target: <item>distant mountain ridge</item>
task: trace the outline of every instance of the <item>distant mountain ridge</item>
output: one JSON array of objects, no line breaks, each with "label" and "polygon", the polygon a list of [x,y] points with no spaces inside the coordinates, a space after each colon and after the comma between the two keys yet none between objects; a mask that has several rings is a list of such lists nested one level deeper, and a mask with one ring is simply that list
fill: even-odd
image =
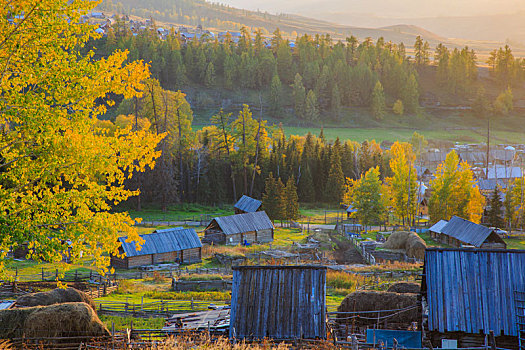
[{"label": "distant mountain ridge", "polygon": [[[391,41],[396,43],[403,42],[408,46],[412,45],[416,37],[420,35],[433,44],[444,41],[445,39],[425,29],[412,25],[399,25],[382,28],[364,28],[356,26],[335,24],[327,21],[296,15],[273,15],[265,12],[244,10],[201,0],[119,0],[122,6],[115,11],[150,17],[156,20],[168,23],[177,23],[175,19],[184,17],[200,19],[206,19],[209,23],[193,23],[200,24],[206,27],[211,27],[210,23],[219,21],[242,24],[254,28],[265,28],[270,34],[277,28],[288,33],[295,32],[300,35],[305,33],[310,34],[329,34],[335,39],[344,39],[352,34],[360,39],[370,37],[375,40],[382,36],[386,41]],[[107,9],[107,3],[103,2],[100,9]],[[223,27],[219,29],[234,29]]]},{"label": "distant mountain ridge", "polygon": [[515,13],[472,16],[450,16],[430,17],[408,18],[387,18],[354,14],[342,12],[320,12],[317,16],[325,20],[348,25],[354,24],[359,26],[380,27],[390,26],[399,23],[403,23],[423,27],[432,32],[448,38],[457,38],[480,41],[495,41],[503,43],[508,40],[525,46],[525,11],[521,11]]}]

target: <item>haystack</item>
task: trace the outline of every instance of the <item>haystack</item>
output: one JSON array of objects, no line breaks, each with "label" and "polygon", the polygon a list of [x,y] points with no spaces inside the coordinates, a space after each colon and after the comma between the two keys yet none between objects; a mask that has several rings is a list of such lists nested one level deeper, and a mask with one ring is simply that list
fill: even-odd
[{"label": "haystack", "polygon": [[412,282],[398,282],[393,284],[388,288],[387,292],[398,293],[420,293],[420,284]]},{"label": "haystack", "polygon": [[[361,314],[356,318],[354,323],[349,315],[339,314],[340,323],[354,324],[357,326],[376,325],[378,314],[380,318],[380,325],[386,323],[390,325],[394,325],[406,327],[410,326],[412,322],[419,322],[421,318],[421,314],[418,305],[417,294],[407,293],[399,293],[368,291],[358,291],[347,295],[338,308],[338,312],[351,312],[374,311],[383,310],[381,313],[365,313]],[[401,312],[393,311],[386,312],[385,310],[394,310],[403,309],[412,306],[417,306],[409,310]],[[384,317],[389,315],[393,315],[390,317]]]},{"label": "haystack", "polygon": [[83,302],[89,305],[96,314],[96,307],[92,298],[85,293],[76,289],[72,288],[60,289],[58,288],[47,292],[41,292],[28,294],[20,297],[16,300],[16,304],[18,307],[22,307],[45,306],[70,302]]},{"label": "haystack", "polygon": [[82,302],[76,303],[66,303],[48,306],[40,306],[14,309],[0,310],[0,339],[20,338],[24,335],[26,337],[65,337],[86,336],[93,337],[110,336],[110,333],[106,327],[100,320],[91,307],[87,304]]},{"label": "haystack", "polygon": [[389,236],[388,240],[384,243],[383,248],[390,249],[404,249],[409,257],[412,257],[420,260],[424,259],[424,255],[426,247],[425,243],[417,234],[413,232],[400,231],[398,232],[394,232]]},{"label": "haystack", "polygon": [[388,249],[405,249],[406,242],[408,237],[411,233],[412,232],[402,231],[396,231],[398,232],[393,232],[388,238],[386,242],[383,244],[383,248]]}]

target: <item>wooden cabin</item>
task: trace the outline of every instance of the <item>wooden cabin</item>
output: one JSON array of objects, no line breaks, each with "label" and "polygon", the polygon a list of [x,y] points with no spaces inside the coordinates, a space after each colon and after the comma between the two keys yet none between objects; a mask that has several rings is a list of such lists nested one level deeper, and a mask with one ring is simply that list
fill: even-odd
[{"label": "wooden cabin", "polygon": [[429,229],[432,238],[441,243],[455,247],[470,246],[478,248],[485,248],[506,249],[506,243],[495,231],[495,230],[455,216],[453,216],[449,222],[442,220],[434,225]]},{"label": "wooden cabin", "polygon": [[214,218],[206,228],[204,240],[211,243],[234,245],[248,243],[248,244],[257,243],[265,243],[272,242],[274,238],[274,227],[270,219],[264,211],[257,211],[259,212],[246,213],[229,216]]},{"label": "wooden cabin", "polygon": [[118,239],[121,244],[119,252],[126,255],[123,259],[115,256],[111,256],[111,265],[116,268],[133,268],[141,266],[163,263],[178,263],[187,264],[196,263],[201,261],[201,254],[202,244],[195,230],[180,227],[161,230],[157,230],[150,234],[139,235],[145,241],[139,249],[135,242],[126,242],[127,237],[121,237]]},{"label": "wooden cabin", "polygon": [[261,208],[262,202],[260,201],[245,195],[243,195],[237,202],[234,206],[235,212],[235,214],[238,214],[254,212],[258,211]]}]

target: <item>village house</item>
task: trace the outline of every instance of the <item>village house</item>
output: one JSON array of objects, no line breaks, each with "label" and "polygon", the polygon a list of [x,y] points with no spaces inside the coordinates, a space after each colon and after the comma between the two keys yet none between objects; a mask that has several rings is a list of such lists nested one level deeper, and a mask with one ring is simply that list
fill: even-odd
[{"label": "village house", "polygon": [[201,254],[202,244],[195,230],[181,227],[157,230],[150,234],[139,235],[145,241],[139,249],[134,241],[126,243],[127,237],[121,237],[118,239],[121,244],[119,252],[126,255],[123,259],[115,256],[111,256],[111,265],[116,268],[133,268],[141,266],[163,263],[182,263],[187,264],[196,263],[201,261]]},{"label": "village house", "polygon": [[272,242],[274,238],[274,227],[266,212],[262,211],[254,212],[222,217],[215,217],[205,229],[205,234],[204,241],[220,244],[236,245],[239,244],[264,243]]},{"label": "village house", "polygon": [[450,221],[441,220],[435,224],[429,229],[431,237],[435,240],[443,244],[447,244],[451,246],[458,247],[469,246],[477,248],[489,248],[506,249],[506,244],[500,236],[494,231],[496,230],[461,218],[456,216],[453,216]]},{"label": "village house", "polygon": [[523,315],[523,302],[519,302],[525,295],[525,251],[519,250],[488,249],[483,250],[464,248],[460,249],[444,248],[428,248],[425,253],[425,261],[422,280],[423,326],[434,347],[453,348],[463,348],[484,347],[492,331],[497,348],[518,349],[518,310]]},{"label": "village house", "polygon": [[261,208],[262,202],[245,195],[243,195],[237,202],[234,206],[235,212],[235,214],[239,214],[258,211]]},{"label": "village house", "polygon": [[277,340],[298,339],[326,339],[326,266],[302,266],[239,266],[233,267],[233,278],[229,335],[231,338],[252,340],[271,339]]}]

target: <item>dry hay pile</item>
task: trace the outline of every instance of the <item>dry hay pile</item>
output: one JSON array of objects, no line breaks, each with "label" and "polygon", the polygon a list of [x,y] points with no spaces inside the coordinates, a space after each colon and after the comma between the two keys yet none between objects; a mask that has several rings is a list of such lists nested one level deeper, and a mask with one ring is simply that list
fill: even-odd
[{"label": "dry hay pile", "polygon": [[416,233],[412,232],[402,231],[394,232],[389,236],[387,241],[383,244],[383,248],[390,249],[404,249],[409,257],[415,258],[419,260],[423,260],[426,247],[425,243]]},{"label": "dry hay pile", "polygon": [[85,293],[73,288],[62,289],[58,288],[47,292],[41,292],[29,294],[20,297],[16,300],[16,304],[18,307],[22,307],[45,306],[70,302],[83,302],[89,305],[96,314],[96,307],[92,298]]},{"label": "dry hay pile", "polygon": [[93,310],[88,304],[81,302],[75,303],[66,303],[47,306],[41,306],[0,310],[0,339],[5,339],[27,337],[65,337],[86,336],[93,337],[110,336],[110,333],[106,327],[100,320]]},{"label": "dry hay pile", "polygon": [[[347,295],[338,308],[338,312],[355,312],[383,310],[379,315],[380,318],[379,323],[382,325],[386,324],[394,326],[401,326],[406,327],[410,326],[412,322],[420,322],[421,318],[421,314],[418,305],[418,295],[410,293],[400,293],[369,291],[358,291]],[[355,318],[355,325],[362,326],[377,324],[378,313],[364,313],[359,315],[360,317]],[[338,314],[339,323],[354,324],[350,314]],[[412,309],[402,312],[394,311],[384,311],[387,310],[397,310],[406,308],[414,306]],[[390,317],[384,317],[389,315],[393,315]]]},{"label": "dry hay pile", "polygon": [[393,284],[388,288],[387,292],[398,293],[413,293],[417,294],[420,293],[420,284],[412,282],[397,282]]}]

